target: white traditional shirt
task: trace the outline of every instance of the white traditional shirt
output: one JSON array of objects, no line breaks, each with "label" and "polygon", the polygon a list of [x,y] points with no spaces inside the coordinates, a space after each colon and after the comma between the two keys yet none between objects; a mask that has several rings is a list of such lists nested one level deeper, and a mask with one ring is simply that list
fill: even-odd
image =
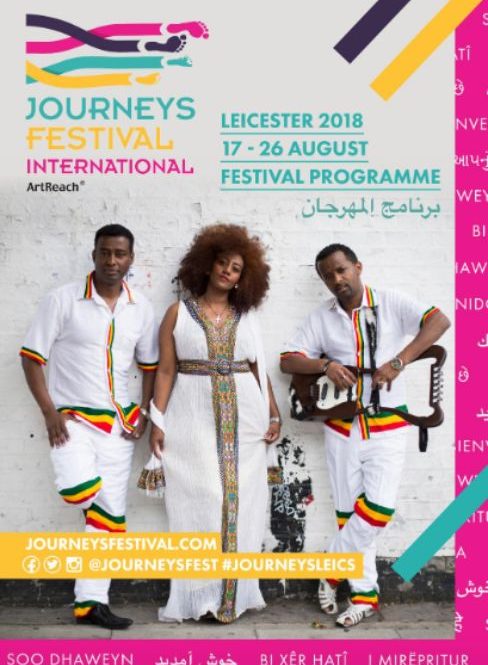
[{"label": "white traditional shirt", "polygon": [[[299,354],[309,358],[318,359],[324,354],[342,364],[362,368],[371,368],[370,349],[365,319],[375,307],[377,326],[377,345],[375,359],[377,368],[394,358],[406,344],[406,336],[415,336],[428,317],[439,310],[435,307],[428,307],[399,293],[391,291],[377,291],[365,285],[361,306],[353,310],[351,319],[335,298],[330,299],[313,311],[305,320],[295,334],[282,356],[290,354]],[[409,424],[401,417],[387,412],[381,412],[373,415],[363,414],[358,416],[362,438],[367,439]],[[390,392],[385,389],[380,391],[380,405],[407,410],[405,381],[402,373],[392,383]],[[371,375],[359,375],[357,385],[359,407],[368,406],[371,400]],[[353,420],[331,419],[325,421],[325,425],[347,438],[350,434]]]},{"label": "white traditional shirt", "polygon": [[139,406],[130,401],[128,389],[129,372],[134,359],[143,371],[155,371],[158,363],[157,330],[152,306],[144,296],[129,289],[125,281],[113,313],[95,289],[93,272],[84,281],[65,285],[49,293],[40,304],[35,318],[26,336],[20,355],[44,365],[49,361],[48,390],[58,411],[74,415],[77,419],[106,433],[110,433],[116,416],[125,431],[133,431],[139,415]]}]

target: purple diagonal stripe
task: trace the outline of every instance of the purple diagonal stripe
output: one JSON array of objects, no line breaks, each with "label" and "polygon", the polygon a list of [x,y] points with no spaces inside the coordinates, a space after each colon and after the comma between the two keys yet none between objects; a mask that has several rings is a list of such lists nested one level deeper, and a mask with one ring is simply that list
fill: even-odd
[{"label": "purple diagonal stripe", "polygon": [[362,17],[340,41],[333,47],[344,59],[350,63],[360,54],[411,0],[378,0]]}]

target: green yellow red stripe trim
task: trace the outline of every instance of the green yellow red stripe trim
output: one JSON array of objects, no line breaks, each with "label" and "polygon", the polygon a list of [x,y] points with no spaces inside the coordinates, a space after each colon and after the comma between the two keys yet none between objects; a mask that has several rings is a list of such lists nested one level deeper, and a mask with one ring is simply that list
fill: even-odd
[{"label": "green yellow red stripe trim", "polygon": [[[369,440],[371,432],[370,417],[366,414],[362,414],[360,418],[360,423],[361,431],[364,432],[364,438]],[[374,308],[376,308],[376,301],[375,294],[372,288],[368,286],[365,286],[365,297],[368,308],[369,308],[374,312]],[[364,343],[363,345],[363,353],[364,351]]]},{"label": "green yellow red stripe trim", "polygon": [[299,356],[303,357],[308,358],[307,354],[301,351],[287,351],[280,353],[280,358],[284,358],[294,356]]},{"label": "green yellow red stripe trim", "polygon": [[426,311],[422,316],[419,327],[422,328],[425,323],[431,316],[440,311],[438,307],[433,306],[427,310]]},{"label": "green yellow red stripe trim", "polygon": [[[119,417],[123,429],[129,432],[133,431],[134,426],[126,421],[122,407],[115,401],[114,396],[113,359],[112,347],[115,334],[115,320],[112,319],[107,332],[106,349],[106,371],[109,391],[112,402]],[[84,298],[89,299],[93,297],[93,287],[94,271],[87,276],[84,295]],[[130,291],[127,286],[123,283],[128,295],[129,301],[133,302]],[[105,431],[111,431],[113,423],[113,418],[109,430],[107,425],[99,428]],[[81,417],[86,420],[82,415]]]},{"label": "green yellow red stripe trim", "polygon": [[351,592],[351,600],[352,604],[365,604],[377,609],[379,601],[378,595],[376,591],[370,591],[368,592]]},{"label": "green yellow red stripe trim", "polygon": [[92,272],[87,275],[85,282],[85,288],[83,298],[86,299],[91,299],[93,296],[93,284],[94,272]]},{"label": "green yellow red stripe trim", "polygon": [[149,371],[149,372],[158,370],[157,369],[159,364],[158,362],[152,363],[147,363],[137,362],[137,367],[143,371]]},{"label": "green yellow red stripe trim", "polygon": [[[115,399],[115,394],[113,372],[113,355],[112,348],[115,335],[115,320],[112,319],[107,332],[106,364],[108,385],[112,403],[113,403],[119,417],[121,423],[124,428],[125,420],[124,413],[122,408]],[[133,428],[129,428],[130,432]]]},{"label": "green yellow red stripe trim", "polygon": [[125,280],[122,282],[122,286],[126,293],[128,298],[128,300],[132,305],[135,301],[131,291],[128,285],[125,281]]},{"label": "green yellow red stripe trim", "polygon": [[[116,413],[124,430],[131,433],[135,428],[139,414],[139,407],[133,403],[124,409],[115,399],[115,393],[113,367],[113,344],[115,333],[115,320],[112,319],[107,332],[105,355],[106,355],[106,373],[109,392],[115,411],[104,411],[79,407],[66,406],[57,410],[63,413],[68,413],[80,420],[106,433],[111,433]],[[94,270],[86,276],[83,299],[92,299],[94,294]],[[130,304],[135,302],[131,291],[124,280],[122,286],[126,293]],[[147,365],[147,371],[153,371],[158,365]]]},{"label": "green yellow red stripe trim", "polygon": [[[365,343],[360,316],[363,308],[353,311],[353,325],[356,341],[356,362],[358,368],[365,368],[364,358],[365,348]],[[370,426],[367,414],[362,413],[358,415],[358,423],[362,440],[366,440],[370,438]],[[372,308],[376,306],[376,301],[374,292],[372,288],[366,285],[364,288],[363,302],[368,308]],[[364,380],[364,376],[360,373],[358,376],[357,386],[358,402],[358,408],[363,408]]]},{"label": "green yellow red stripe trim", "polygon": [[394,513],[394,509],[388,508],[372,502],[368,500],[364,494],[363,494],[358,497],[354,507],[354,512],[360,517],[372,526],[383,527],[390,522]]},{"label": "green yellow red stripe trim", "polygon": [[[90,299],[93,297],[94,289],[94,280],[95,272],[93,271],[88,274],[85,280],[85,287],[83,297],[85,299]],[[126,293],[129,302],[133,304],[135,300],[131,290],[124,279],[122,282],[122,287]]]},{"label": "green yellow red stripe trim", "polygon": [[[370,439],[371,435],[398,429],[410,425],[402,416],[386,412],[376,414],[362,413],[357,416],[361,438],[365,440]],[[362,308],[354,310],[352,316],[352,321],[355,340],[355,354],[357,367],[364,367],[365,341],[360,318],[362,309],[366,306],[371,308],[376,306],[376,298],[374,290],[370,286],[365,286],[364,291]],[[325,421],[325,425],[345,437],[349,438],[352,426],[352,420],[331,419]],[[359,374],[357,383],[358,409],[363,409],[364,376]],[[395,407],[403,411],[408,412],[406,405]]]},{"label": "green yellow red stripe trim", "polygon": [[113,358],[112,349],[113,341],[115,333],[115,322],[113,318],[107,331],[106,350],[106,364],[108,384],[109,390],[112,396],[114,391],[113,370]]},{"label": "green yellow red stripe trim", "polygon": [[94,606],[98,604],[98,601],[91,601],[77,602],[74,603],[74,608],[73,613],[76,618],[81,618],[86,616],[90,613]]},{"label": "green yellow red stripe trim", "polygon": [[350,436],[352,425],[352,420],[330,419],[332,420],[325,420],[324,423],[325,425],[334,431],[346,437]]},{"label": "green yellow red stripe trim", "polygon": [[106,433],[110,433],[112,429],[115,417],[115,412],[113,411],[101,410],[78,406],[63,406],[57,409],[61,413],[72,415],[75,419],[83,422],[93,427]]},{"label": "green yellow red stripe trim", "polygon": [[339,530],[341,530],[345,525],[349,519],[354,513],[353,511],[351,512],[336,511],[336,518]]},{"label": "green yellow red stripe trim", "polygon": [[125,422],[132,426],[135,426],[139,417],[140,412],[140,408],[138,404],[133,403],[125,408],[123,408]]},{"label": "green yellow red stripe trim", "polygon": [[[354,329],[356,345],[356,357],[357,367],[364,367],[364,338],[360,322],[360,309],[353,310],[353,316],[352,318]],[[357,381],[362,380],[362,377],[360,376]]]},{"label": "green yellow red stripe trim", "polygon": [[[362,414],[358,416],[358,420],[361,430],[361,436],[369,439],[371,435],[394,430],[411,425],[402,416],[384,411],[374,415]],[[331,419],[333,420],[325,420],[324,424],[331,429],[346,437],[350,436],[353,420]],[[406,405],[396,406],[397,409],[408,412]],[[364,436],[367,432],[368,436]]]},{"label": "green yellow red stripe trim", "polygon": [[106,349],[106,367],[108,386],[112,403],[115,408],[121,425],[124,430],[129,433],[134,431],[139,413],[139,407],[136,405],[131,405],[125,409],[115,400],[115,390],[113,372],[113,354],[112,350],[115,334],[115,320],[112,319],[107,332]]},{"label": "green yellow red stripe trim", "polygon": [[[352,321],[356,344],[356,364],[358,368],[364,367],[364,348],[365,348],[363,331],[361,327],[360,316],[361,309],[353,310]],[[358,415],[358,422],[360,430],[361,438],[365,440],[370,438],[369,426],[365,414]],[[362,400],[364,388],[364,380],[363,375],[359,373],[357,380],[358,408],[362,408],[363,404]],[[374,302],[372,291],[369,287],[365,287],[365,292],[366,302],[370,301]]]},{"label": "green yellow red stripe trim", "polygon": [[[411,425],[401,416],[396,414],[392,414],[388,412],[380,412],[380,413],[368,416],[368,420],[369,428],[371,433],[378,433],[392,430]],[[401,405],[396,408],[407,413],[408,410],[406,405]]]},{"label": "green yellow red stripe trim", "polygon": [[102,486],[102,480],[99,476],[95,478],[70,488],[66,488],[58,492],[66,502],[72,504],[78,504],[86,501],[98,493]]},{"label": "green yellow red stripe trim", "polygon": [[41,365],[46,365],[47,359],[36,351],[23,346],[18,354],[21,356],[27,358]]},{"label": "green yellow red stripe trim", "polygon": [[366,440],[370,438],[370,430],[368,420],[365,414],[361,413],[358,417],[358,422],[362,440]]},{"label": "green yellow red stripe trim", "polygon": [[126,532],[126,523],[125,516],[113,516],[94,503],[93,503],[85,514],[86,524],[94,527],[98,529],[110,532]]},{"label": "green yellow red stripe trim", "polygon": [[376,300],[375,302],[374,292],[372,288],[368,286],[365,286],[365,290],[364,295],[365,295],[366,303],[368,307],[372,307],[376,306]]}]

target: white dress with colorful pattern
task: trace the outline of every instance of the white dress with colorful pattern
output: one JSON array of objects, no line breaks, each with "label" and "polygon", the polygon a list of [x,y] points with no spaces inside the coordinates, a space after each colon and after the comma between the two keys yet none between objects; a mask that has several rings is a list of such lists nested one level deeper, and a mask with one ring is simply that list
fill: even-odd
[{"label": "white dress with colorful pattern", "polygon": [[[253,373],[235,373],[217,377],[178,373],[166,413],[166,432],[163,456],[163,463],[166,481],[165,500],[170,531],[221,532],[224,551],[260,552],[264,535],[267,495],[267,472],[266,445],[263,438],[268,426],[269,414],[266,402]],[[260,376],[264,376],[261,345],[252,313],[228,321],[220,332],[201,315],[194,301],[180,302],[174,336],[178,360],[208,360],[223,355],[233,361],[259,362]],[[196,619],[210,612],[223,622],[229,622],[249,608],[259,608],[264,606],[258,580],[172,580],[168,605],[160,611],[160,620]],[[229,411],[235,413],[235,420],[229,419]],[[216,414],[226,423],[217,422]]]}]

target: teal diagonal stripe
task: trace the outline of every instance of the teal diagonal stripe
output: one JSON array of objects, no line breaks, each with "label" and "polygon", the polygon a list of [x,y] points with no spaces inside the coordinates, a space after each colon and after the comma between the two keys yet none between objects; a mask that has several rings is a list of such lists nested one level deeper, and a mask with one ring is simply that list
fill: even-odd
[{"label": "teal diagonal stripe", "polygon": [[481,504],[488,499],[488,464],[483,470],[449,505],[419,537],[413,543],[391,567],[404,579],[409,581],[420,569],[464,523]]}]

